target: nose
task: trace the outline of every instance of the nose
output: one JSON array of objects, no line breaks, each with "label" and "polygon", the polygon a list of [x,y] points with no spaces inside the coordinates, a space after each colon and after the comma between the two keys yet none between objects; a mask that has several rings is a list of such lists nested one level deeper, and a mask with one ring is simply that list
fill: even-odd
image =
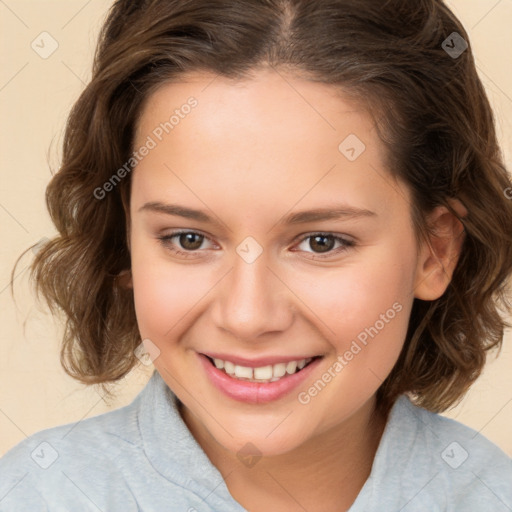
[{"label": "nose", "polygon": [[222,280],[223,284],[219,294],[216,298],[213,310],[214,321],[219,328],[228,332],[235,337],[242,340],[253,341],[260,340],[265,333],[274,333],[286,330],[291,324],[293,320],[293,310],[291,302],[292,294],[274,270],[269,267],[267,259],[263,254],[255,261],[249,264],[236,254],[231,272]]}]

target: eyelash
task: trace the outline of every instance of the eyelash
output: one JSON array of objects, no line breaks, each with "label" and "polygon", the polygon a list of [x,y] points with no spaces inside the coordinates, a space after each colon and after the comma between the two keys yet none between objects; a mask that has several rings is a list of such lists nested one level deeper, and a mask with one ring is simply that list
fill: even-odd
[{"label": "eyelash", "polygon": [[[354,241],[343,238],[332,233],[324,232],[315,232],[302,237],[299,241],[298,245],[309,239],[317,236],[332,237],[336,242],[340,242],[343,246],[329,251],[323,255],[319,253],[311,253],[308,251],[304,251],[316,255],[310,259],[319,260],[326,259],[340,253],[345,252],[350,248],[357,246]],[[181,230],[163,236],[159,236],[158,239],[160,242],[166,249],[175,254],[187,258],[195,257],[194,255],[200,250],[184,251],[174,248],[170,242],[170,240],[183,234],[194,234],[203,237],[207,240],[211,240],[200,232],[187,230],[189,231]]]}]

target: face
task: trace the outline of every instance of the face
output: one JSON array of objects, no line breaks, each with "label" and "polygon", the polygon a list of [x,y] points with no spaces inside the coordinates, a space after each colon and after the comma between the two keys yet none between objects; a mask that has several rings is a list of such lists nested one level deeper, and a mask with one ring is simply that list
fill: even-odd
[{"label": "face", "polygon": [[[363,408],[373,406],[377,389],[393,367],[403,345],[417,279],[418,256],[411,217],[408,189],[394,180],[384,165],[384,153],[370,116],[330,86],[262,69],[251,80],[236,82],[206,74],[191,74],[178,83],[167,84],[148,98],[137,128],[135,146],[141,157],[132,175],[130,211],[130,244],[136,315],[142,338],[150,340],[160,353],[153,364],[184,405],[187,417],[228,450],[235,453],[251,441],[263,455],[285,454],[331,429],[341,428]],[[294,374],[294,362],[311,362]],[[214,369],[214,358],[222,369]]]}]

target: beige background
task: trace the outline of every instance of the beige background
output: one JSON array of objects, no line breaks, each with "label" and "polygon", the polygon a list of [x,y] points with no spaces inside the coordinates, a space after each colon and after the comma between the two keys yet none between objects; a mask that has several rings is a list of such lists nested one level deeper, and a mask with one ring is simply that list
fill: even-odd
[{"label": "beige background", "polygon": [[[142,365],[118,385],[119,396],[108,405],[94,388],[86,388],[67,377],[60,366],[58,354],[60,327],[36,302],[29,289],[26,269],[33,255],[30,251],[20,262],[15,283],[17,304],[12,299],[8,285],[10,273],[15,259],[24,249],[55,232],[47,214],[44,201],[45,187],[50,178],[49,164],[55,169],[58,163],[63,129],[67,113],[88,79],[97,32],[111,2],[103,0],[76,0],[44,1],[0,0],[0,34],[3,52],[0,70],[0,166],[1,170],[0,193],[0,430],[0,456],[25,437],[42,429],[96,415],[129,403],[144,385],[152,369]],[[512,159],[512,0],[450,0],[449,4],[467,28],[476,54],[478,68],[496,113],[500,139],[510,169]],[[492,357],[483,375],[459,405],[445,414],[475,428],[512,456],[512,337],[509,331],[501,356],[496,360]],[[47,52],[58,42],[58,49],[44,60],[31,46],[33,40],[39,53]],[[47,31],[51,36],[38,36]]]}]

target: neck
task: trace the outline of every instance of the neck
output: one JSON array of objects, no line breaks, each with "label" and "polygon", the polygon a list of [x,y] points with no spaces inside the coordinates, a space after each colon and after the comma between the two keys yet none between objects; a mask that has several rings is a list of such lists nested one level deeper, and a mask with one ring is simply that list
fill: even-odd
[{"label": "neck", "polygon": [[262,458],[252,467],[244,466],[236,455],[219,444],[202,425],[198,424],[186,408],[180,410],[182,417],[198,443],[222,475],[233,498],[245,508],[253,512],[304,511],[317,512],[348,510],[356,498],[370,474],[372,465],[388,416],[376,410],[374,397],[345,422],[322,433],[284,454]]}]

